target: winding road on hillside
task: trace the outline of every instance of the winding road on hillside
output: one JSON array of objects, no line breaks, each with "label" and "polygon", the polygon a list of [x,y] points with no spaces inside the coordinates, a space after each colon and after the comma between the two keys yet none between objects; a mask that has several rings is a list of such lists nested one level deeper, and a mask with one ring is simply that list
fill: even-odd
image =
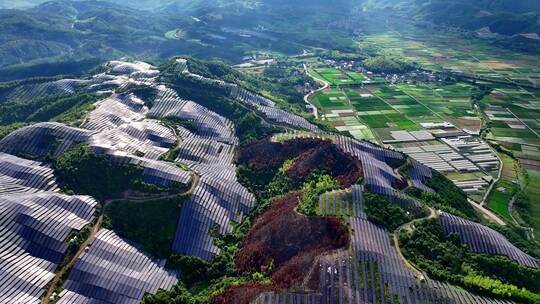
[{"label": "winding road on hillside", "polygon": [[309,72],[307,67],[304,63],[303,66],[304,69],[306,74],[318,83],[323,85],[323,87],[313,90],[306,95],[305,94],[304,99],[305,103],[310,105],[313,107],[314,115],[316,119],[320,119],[319,118],[318,108],[312,103],[311,103],[309,99],[316,94],[328,88],[329,88],[330,84],[324,80],[322,79],[317,78],[311,74]]},{"label": "winding road on hillside", "polygon": [[416,223],[427,220],[434,219],[438,218],[438,213],[434,208],[428,207],[429,211],[429,215],[425,217],[421,218],[415,219],[398,227],[393,233],[393,242],[395,246],[399,256],[405,265],[409,268],[414,272],[415,272],[417,276],[420,280],[424,280],[427,276],[422,271],[418,269],[409,262],[404,256],[400,247],[399,240],[399,233],[401,230],[405,230],[408,232],[412,232],[415,230],[414,223]]},{"label": "winding road on hillside", "polygon": [[190,195],[194,192],[200,181],[200,176],[194,172],[192,175],[192,182],[189,189],[186,192],[180,193],[161,195],[157,195],[152,197],[143,197],[131,196],[125,193],[123,197],[118,199],[109,199],[104,201],[101,209],[101,213],[97,219],[92,225],[90,232],[86,240],[81,245],[75,254],[64,264],[60,266],[53,279],[46,288],[45,296],[43,297],[42,304],[48,304],[55,303],[55,293],[63,283],[65,274],[69,272],[79,258],[87,249],[91,245],[102,226],[106,206],[114,202],[126,201],[143,203],[141,202],[148,202],[178,197],[185,195]]}]

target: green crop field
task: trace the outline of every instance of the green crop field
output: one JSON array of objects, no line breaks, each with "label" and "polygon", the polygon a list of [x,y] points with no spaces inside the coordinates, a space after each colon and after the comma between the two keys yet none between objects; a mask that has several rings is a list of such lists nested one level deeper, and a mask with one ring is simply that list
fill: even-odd
[{"label": "green crop field", "polygon": [[505,179],[502,179],[495,185],[494,189],[490,195],[488,199],[488,207],[509,222],[513,222],[509,209],[509,204],[515,192],[518,191],[519,186],[511,181]]},{"label": "green crop field", "polygon": [[520,214],[527,222],[531,227],[535,229],[535,234],[536,238],[540,238],[540,172],[531,170],[527,170],[528,181],[528,185],[525,189],[525,193],[527,196],[529,201],[529,205],[526,213],[522,213]]},{"label": "green crop field", "polygon": [[316,76],[320,77],[330,83],[331,86],[335,86],[352,85],[362,84],[367,78],[361,74],[353,71],[349,71],[333,68],[320,68],[315,70]]}]

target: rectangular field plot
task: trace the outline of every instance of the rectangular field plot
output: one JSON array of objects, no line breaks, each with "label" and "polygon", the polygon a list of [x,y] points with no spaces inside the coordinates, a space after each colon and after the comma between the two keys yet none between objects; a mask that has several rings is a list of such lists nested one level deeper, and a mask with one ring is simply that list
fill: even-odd
[{"label": "rectangular field plot", "polygon": [[328,82],[333,86],[361,84],[368,79],[361,74],[353,71],[350,71],[333,68],[321,68],[315,69],[315,73],[317,73],[320,77]]},{"label": "rectangular field plot", "polygon": [[346,132],[350,133],[353,137],[357,139],[361,139],[373,142],[377,142],[376,136],[374,134],[368,126],[360,122],[355,116],[334,114],[327,114],[326,116],[328,121],[340,132]]},{"label": "rectangular field plot", "polygon": [[498,181],[488,199],[488,207],[506,220],[512,222],[512,217],[509,210],[509,204],[514,194],[518,189],[519,186],[511,181],[505,179]]},{"label": "rectangular field plot", "polygon": [[317,94],[312,98],[312,102],[319,108],[325,112],[333,110],[348,109],[350,108],[349,102],[345,94],[339,90],[329,89],[331,90],[326,90]]}]

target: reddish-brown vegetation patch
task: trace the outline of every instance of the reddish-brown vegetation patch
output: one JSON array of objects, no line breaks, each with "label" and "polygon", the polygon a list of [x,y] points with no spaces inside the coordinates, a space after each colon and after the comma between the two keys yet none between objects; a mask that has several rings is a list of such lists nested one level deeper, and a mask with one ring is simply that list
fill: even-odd
[{"label": "reddish-brown vegetation patch", "polygon": [[331,143],[325,143],[325,144],[317,148],[306,151],[296,158],[293,164],[286,173],[288,177],[294,180],[298,180],[306,177],[315,169],[321,169],[327,172],[339,182],[342,187],[347,188],[358,182],[358,181],[362,175],[362,166],[359,160],[344,152],[335,145]]},{"label": "reddish-brown vegetation patch", "polygon": [[236,303],[240,304],[249,303],[257,297],[261,292],[273,290],[271,286],[262,285],[258,283],[254,282],[248,282],[242,284],[228,287],[225,292],[213,298],[211,302],[213,304],[227,304]]},{"label": "reddish-brown vegetation patch", "polygon": [[305,178],[316,169],[323,170],[327,172],[339,182],[342,187],[347,188],[356,183],[362,176],[362,165],[359,160],[341,150],[329,140],[317,139],[295,139],[280,143],[275,143],[267,141],[262,141],[246,146],[239,152],[238,159],[241,163],[247,164],[252,170],[261,170],[282,165],[286,160],[295,160],[285,174],[294,181],[298,181]]},{"label": "reddish-brown vegetation patch", "polygon": [[256,142],[245,146],[239,151],[238,158],[239,162],[247,164],[252,170],[260,170],[281,165],[287,160],[294,158],[303,152],[323,145],[328,140],[316,139],[303,139],[301,138],[288,141],[285,143],[277,143],[266,140]]},{"label": "reddish-brown vegetation patch", "polygon": [[[316,257],[324,252],[348,246],[350,239],[348,230],[336,217],[307,217],[297,213],[293,210],[297,205],[302,193],[294,193],[286,196],[273,202],[269,210],[260,216],[249,231],[235,260],[237,271],[243,273],[254,271],[266,272],[270,264],[273,264],[272,283],[271,289],[284,289],[289,288],[300,282],[305,277],[312,266]],[[248,303],[255,298],[253,297],[244,302],[238,303]],[[268,290],[266,285],[261,291]]]}]

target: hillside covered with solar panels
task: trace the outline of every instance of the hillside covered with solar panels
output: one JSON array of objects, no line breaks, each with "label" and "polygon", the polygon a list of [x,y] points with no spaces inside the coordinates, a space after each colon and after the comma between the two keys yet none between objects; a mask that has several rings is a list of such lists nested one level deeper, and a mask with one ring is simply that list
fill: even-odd
[{"label": "hillside covered with solar panels", "polygon": [[499,222],[473,205],[464,190],[419,160],[339,132],[286,104],[258,79],[244,74],[223,64],[176,57],[159,66],[128,60],[109,61],[98,73],[81,78],[33,79],[0,86],[0,98],[36,106],[27,113],[28,118],[8,117],[0,133],[0,303],[143,303],[147,304],[168,303],[296,303],[540,303],[540,247],[516,226]]}]

